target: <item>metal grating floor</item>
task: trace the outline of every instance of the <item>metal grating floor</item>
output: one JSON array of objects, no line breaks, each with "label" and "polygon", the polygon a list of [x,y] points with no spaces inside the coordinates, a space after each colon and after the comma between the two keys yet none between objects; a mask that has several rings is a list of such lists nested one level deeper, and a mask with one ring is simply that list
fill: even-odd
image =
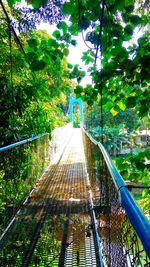
[{"label": "metal grating floor", "polygon": [[70,226],[69,236],[67,241],[68,245],[66,252],[65,259],[65,265],[66,267],[77,266],[82,266],[80,267],[89,266],[97,266],[96,263],[95,250],[93,236],[92,229],[91,231],[90,219],[89,215],[85,214],[80,214],[80,217],[78,214],[78,220],[77,218],[75,223],[74,221]]},{"label": "metal grating floor", "polygon": [[[22,206],[20,211],[15,218],[15,222],[8,237],[8,241],[3,249],[0,253],[0,266],[7,267],[16,267],[37,266],[46,267],[50,266],[69,267],[85,266],[90,267],[96,266],[96,259],[93,236],[91,225],[91,220],[88,211],[88,194],[89,186],[87,185],[85,159],[82,138],[80,129],[73,129],[72,136],[59,159],[48,167],[44,174],[36,184],[29,197],[27,202]],[[66,251],[62,252],[62,242],[65,242]],[[99,192],[97,191],[93,194],[95,199],[99,197]],[[61,265],[60,261],[60,257],[64,257],[64,265]],[[66,229],[65,228],[66,221],[68,221],[68,225]],[[66,230],[66,239],[63,237]]]}]

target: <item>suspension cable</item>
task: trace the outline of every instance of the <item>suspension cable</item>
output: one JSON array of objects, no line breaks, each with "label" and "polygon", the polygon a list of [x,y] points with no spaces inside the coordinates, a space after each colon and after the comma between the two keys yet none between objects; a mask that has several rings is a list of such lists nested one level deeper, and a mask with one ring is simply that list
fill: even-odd
[{"label": "suspension cable", "polygon": [[8,32],[9,46],[9,50],[10,66],[10,85],[12,100],[12,111],[10,116],[12,117],[11,128],[14,139],[15,137],[15,130],[14,117],[14,113],[15,97],[14,91],[13,78],[13,64],[12,49],[12,35],[10,21],[7,20],[9,33]]},{"label": "suspension cable", "polygon": [[[95,60],[94,64],[96,65],[97,58],[98,54],[98,50],[100,46],[100,62],[102,59],[102,43],[101,39],[103,27],[104,12],[105,6],[105,1],[107,0],[103,0],[101,14],[101,16],[99,20],[100,26],[99,30],[98,39],[96,51]],[[100,64],[101,66],[101,61]]]},{"label": "suspension cable", "polygon": [[[102,67],[102,55],[103,51],[102,46],[102,39],[101,41],[103,26],[104,12],[106,1],[107,0],[103,0],[102,4],[101,17],[99,19],[100,26],[99,27],[98,41],[97,44],[96,52],[94,65],[96,65],[98,55],[98,51],[100,48],[100,70]],[[100,92],[100,98],[101,96],[100,105],[100,109],[101,119],[100,117],[101,123],[101,141],[102,145],[104,143],[103,130],[104,126],[103,115],[103,92],[102,87],[101,85]]]},{"label": "suspension cable", "polygon": [[3,0],[0,0],[0,3],[4,13],[8,22],[10,29],[13,34],[17,44],[18,44],[25,57],[26,60],[30,67],[30,62],[28,61],[26,53],[20,40],[12,24],[11,20],[5,7],[2,1]]},{"label": "suspension cable", "polygon": [[13,79],[13,69],[12,54],[12,39],[11,28],[10,21],[8,21],[9,36],[8,39],[9,37],[9,45],[10,59],[10,83],[12,90],[12,99],[14,103],[14,94]]}]

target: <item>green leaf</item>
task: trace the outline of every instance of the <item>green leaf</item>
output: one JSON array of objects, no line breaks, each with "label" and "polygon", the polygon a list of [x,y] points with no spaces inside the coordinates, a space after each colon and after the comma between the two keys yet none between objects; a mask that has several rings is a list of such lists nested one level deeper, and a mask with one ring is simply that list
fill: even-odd
[{"label": "green leaf", "polygon": [[113,27],[112,32],[113,37],[115,37],[119,38],[120,36],[120,31],[117,31],[119,30],[114,28]]},{"label": "green leaf", "polygon": [[142,22],[142,18],[137,15],[132,15],[130,18],[130,22],[134,25],[136,26],[140,24]]},{"label": "green leaf", "polygon": [[120,45],[120,46],[117,47],[112,49],[111,52],[112,55],[115,56],[120,56],[123,57],[121,56],[127,54],[127,52],[125,48]]},{"label": "green leaf", "polygon": [[61,36],[60,31],[56,30],[55,30],[52,35],[57,39],[59,39]]},{"label": "green leaf", "polygon": [[73,68],[73,65],[69,63],[68,64],[68,68],[71,69]]},{"label": "green leaf", "polygon": [[64,34],[67,32],[68,27],[66,23],[67,22],[62,21],[58,24],[57,28],[58,26],[58,29],[62,29]]},{"label": "green leaf", "polygon": [[115,10],[117,10],[117,9],[121,11],[122,11],[123,7],[124,9],[125,4],[125,0],[117,0],[115,3]]},{"label": "green leaf", "polygon": [[71,39],[71,35],[68,33],[67,33],[63,35],[63,41],[69,42],[70,44]]},{"label": "green leaf", "polygon": [[139,38],[138,41],[139,46],[141,46],[146,45],[144,44],[148,42],[148,37],[146,36]]},{"label": "green leaf", "polygon": [[77,41],[75,40],[71,40],[71,44],[74,46],[78,45],[77,44]]},{"label": "green leaf", "polygon": [[28,41],[28,45],[33,48],[34,46],[35,48],[38,44],[38,41],[35,39],[29,39]]},{"label": "green leaf", "polygon": [[102,100],[103,104],[104,105],[108,103],[108,97],[107,96],[102,98],[104,99]]},{"label": "green leaf", "polygon": [[112,101],[107,101],[107,102],[104,106],[106,111],[110,111],[110,110],[113,106],[114,105]]},{"label": "green leaf", "polygon": [[57,55],[54,53],[53,52],[50,56],[53,61],[56,61],[57,59]]},{"label": "green leaf", "polygon": [[110,111],[114,117],[115,116],[118,114],[118,110],[117,112],[114,108],[111,108]]},{"label": "green leaf", "polygon": [[57,58],[58,60],[58,58],[63,59],[63,52],[62,54],[61,50],[57,49],[55,51],[55,55]]},{"label": "green leaf", "polygon": [[87,104],[90,106],[94,105],[93,104],[93,100],[91,99],[87,99]]},{"label": "green leaf", "polygon": [[69,54],[69,49],[65,48],[63,51],[63,54],[67,57]]},{"label": "green leaf", "polygon": [[33,71],[37,71],[42,70],[46,67],[46,62],[45,62],[42,60],[36,60],[32,61],[32,62],[30,66]]},{"label": "green leaf", "polygon": [[75,5],[70,2],[65,2],[63,6],[63,12],[64,14],[68,14],[69,15],[74,13],[74,9]]},{"label": "green leaf", "polygon": [[130,13],[132,13],[134,9],[134,5],[133,4],[129,4],[125,6],[125,10]]},{"label": "green leaf", "polygon": [[52,39],[49,39],[48,41],[48,45],[52,46],[50,47],[58,48],[59,46],[59,45],[56,40]]},{"label": "green leaf", "polygon": [[136,97],[131,97],[133,96],[129,97],[126,99],[126,107],[128,108],[132,108],[136,106]]},{"label": "green leaf", "polygon": [[26,54],[27,58],[30,62],[36,59],[37,58],[37,54],[33,52],[29,52]]},{"label": "green leaf", "polygon": [[124,111],[126,109],[126,105],[121,101],[118,101],[117,104],[122,111]]},{"label": "green leaf", "polygon": [[124,27],[124,32],[127,34],[132,35],[133,33],[134,28],[131,24],[127,24],[125,28]]},{"label": "green leaf", "polygon": [[142,105],[142,107],[141,105],[139,109],[140,115],[142,118],[147,116],[147,115],[149,111],[149,106],[145,105]]},{"label": "green leaf", "polygon": [[80,18],[80,25],[83,30],[85,30],[89,27],[90,23],[89,19],[87,17],[83,16]]},{"label": "green leaf", "polygon": [[88,65],[91,61],[93,63],[94,62],[94,58],[91,57],[87,55],[83,55],[82,58],[83,61],[85,61],[85,65]]},{"label": "green leaf", "polygon": [[[15,0],[8,0],[8,4],[11,8],[16,2],[17,1]],[[21,0],[18,0],[17,2],[21,2]]]},{"label": "green leaf", "polygon": [[80,85],[76,86],[76,87],[74,91],[76,94],[81,94],[81,93],[83,90],[82,86],[78,86]]}]

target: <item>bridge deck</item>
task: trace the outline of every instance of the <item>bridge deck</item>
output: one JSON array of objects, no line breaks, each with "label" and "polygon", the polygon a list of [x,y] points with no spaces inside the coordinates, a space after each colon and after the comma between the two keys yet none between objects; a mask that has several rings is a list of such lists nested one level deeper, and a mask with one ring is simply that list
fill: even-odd
[{"label": "bridge deck", "polygon": [[[91,226],[91,220],[88,212],[89,190],[89,186],[87,182],[85,159],[81,133],[81,129],[73,129],[72,135],[63,152],[59,159],[55,160],[47,169],[41,178],[36,184],[25,205],[22,206],[20,211],[17,215],[11,233],[11,237],[9,234],[9,240],[0,255],[1,266],[25,266],[81,266],[96,266],[96,260],[93,237]],[[97,194],[95,191],[94,195],[95,199]]]}]

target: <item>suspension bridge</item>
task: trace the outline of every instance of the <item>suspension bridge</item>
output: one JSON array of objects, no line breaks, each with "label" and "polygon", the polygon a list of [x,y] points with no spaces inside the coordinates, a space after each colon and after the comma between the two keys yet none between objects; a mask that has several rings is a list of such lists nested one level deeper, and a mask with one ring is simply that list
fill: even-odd
[{"label": "suspension bridge", "polygon": [[[70,123],[63,127],[54,130],[51,139],[46,133],[23,140],[0,148],[0,267],[72,267],[150,267],[150,223],[135,201],[130,191],[135,185],[127,186],[115,167],[108,153],[102,144],[95,141],[84,128],[72,128],[73,114],[73,104],[77,103],[80,107],[80,121],[82,126],[83,118],[82,100],[71,98],[69,107],[70,111]],[[2,10],[6,19],[2,20],[8,43],[9,51],[7,56],[9,64],[6,72],[9,77],[6,83],[11,87],[8,104],[3,101],[4,105],[3,118],[11,111],[12,126],[11,131],[15,131],[13,120],[16,113],[14,106],[20,114],[22,107],[18,108],[20,87],[15,93],[13,82],[13,65],[18,61],[12,59],[17,50],[11,51],[14,41],[20,49],[30,68],[29,55],[33,53],[27,55],[4,5],[0,0]],[[21,68],[17,67],[19,80],[22,67],[25,63],[22,63]],[[101,105],[101,126],[103,125],[102,104]],[[3,48],[7,41],[3,37]],[[39,70],[39,60],[35,70]],[[5,87],[3,93],[9,93]],[[23,91],[24,101],[27,98]],[[34,80],[34,71],[31,76]],[[30,85],[28,95],[31,90]]]},{"label": "suspension bridge", "polygon": [[[133,199],[129,190],[113,164],[107,152],[103,146],[92,139],[84,129],[78,128],[73,128],[71,123],[61,128],[57,128],[50,143],[47,134],[33,137],[0,149],[0,155],[1,173],[3,173],[3,181],[2,185],[3,195],[3,202],[5,200],[5,207],[1,212],[0,265],[12,267],[23,266],[57,266],[61,267],[66,266],[110,266],[114,267],[133,266],[150,266],[149,255],[150,257],[150,225],[147,219]],[[20,178],[22,191],[26,183],[30,186],[30,191],[23,200],[23,198],[17,202],[19,190],[19,180]],[[41,164],[43,171],[41,176],[37,175],[33,185],[32,180]],[[8,190],[12,190],[13,197],[7,199]],[[22,169],[25,165],[25,178]],[[9,188],[10,180],[12,188]],[[32,161],[31,154],[34,154]],[[17,167],[20,161],[20,166]]]}]

